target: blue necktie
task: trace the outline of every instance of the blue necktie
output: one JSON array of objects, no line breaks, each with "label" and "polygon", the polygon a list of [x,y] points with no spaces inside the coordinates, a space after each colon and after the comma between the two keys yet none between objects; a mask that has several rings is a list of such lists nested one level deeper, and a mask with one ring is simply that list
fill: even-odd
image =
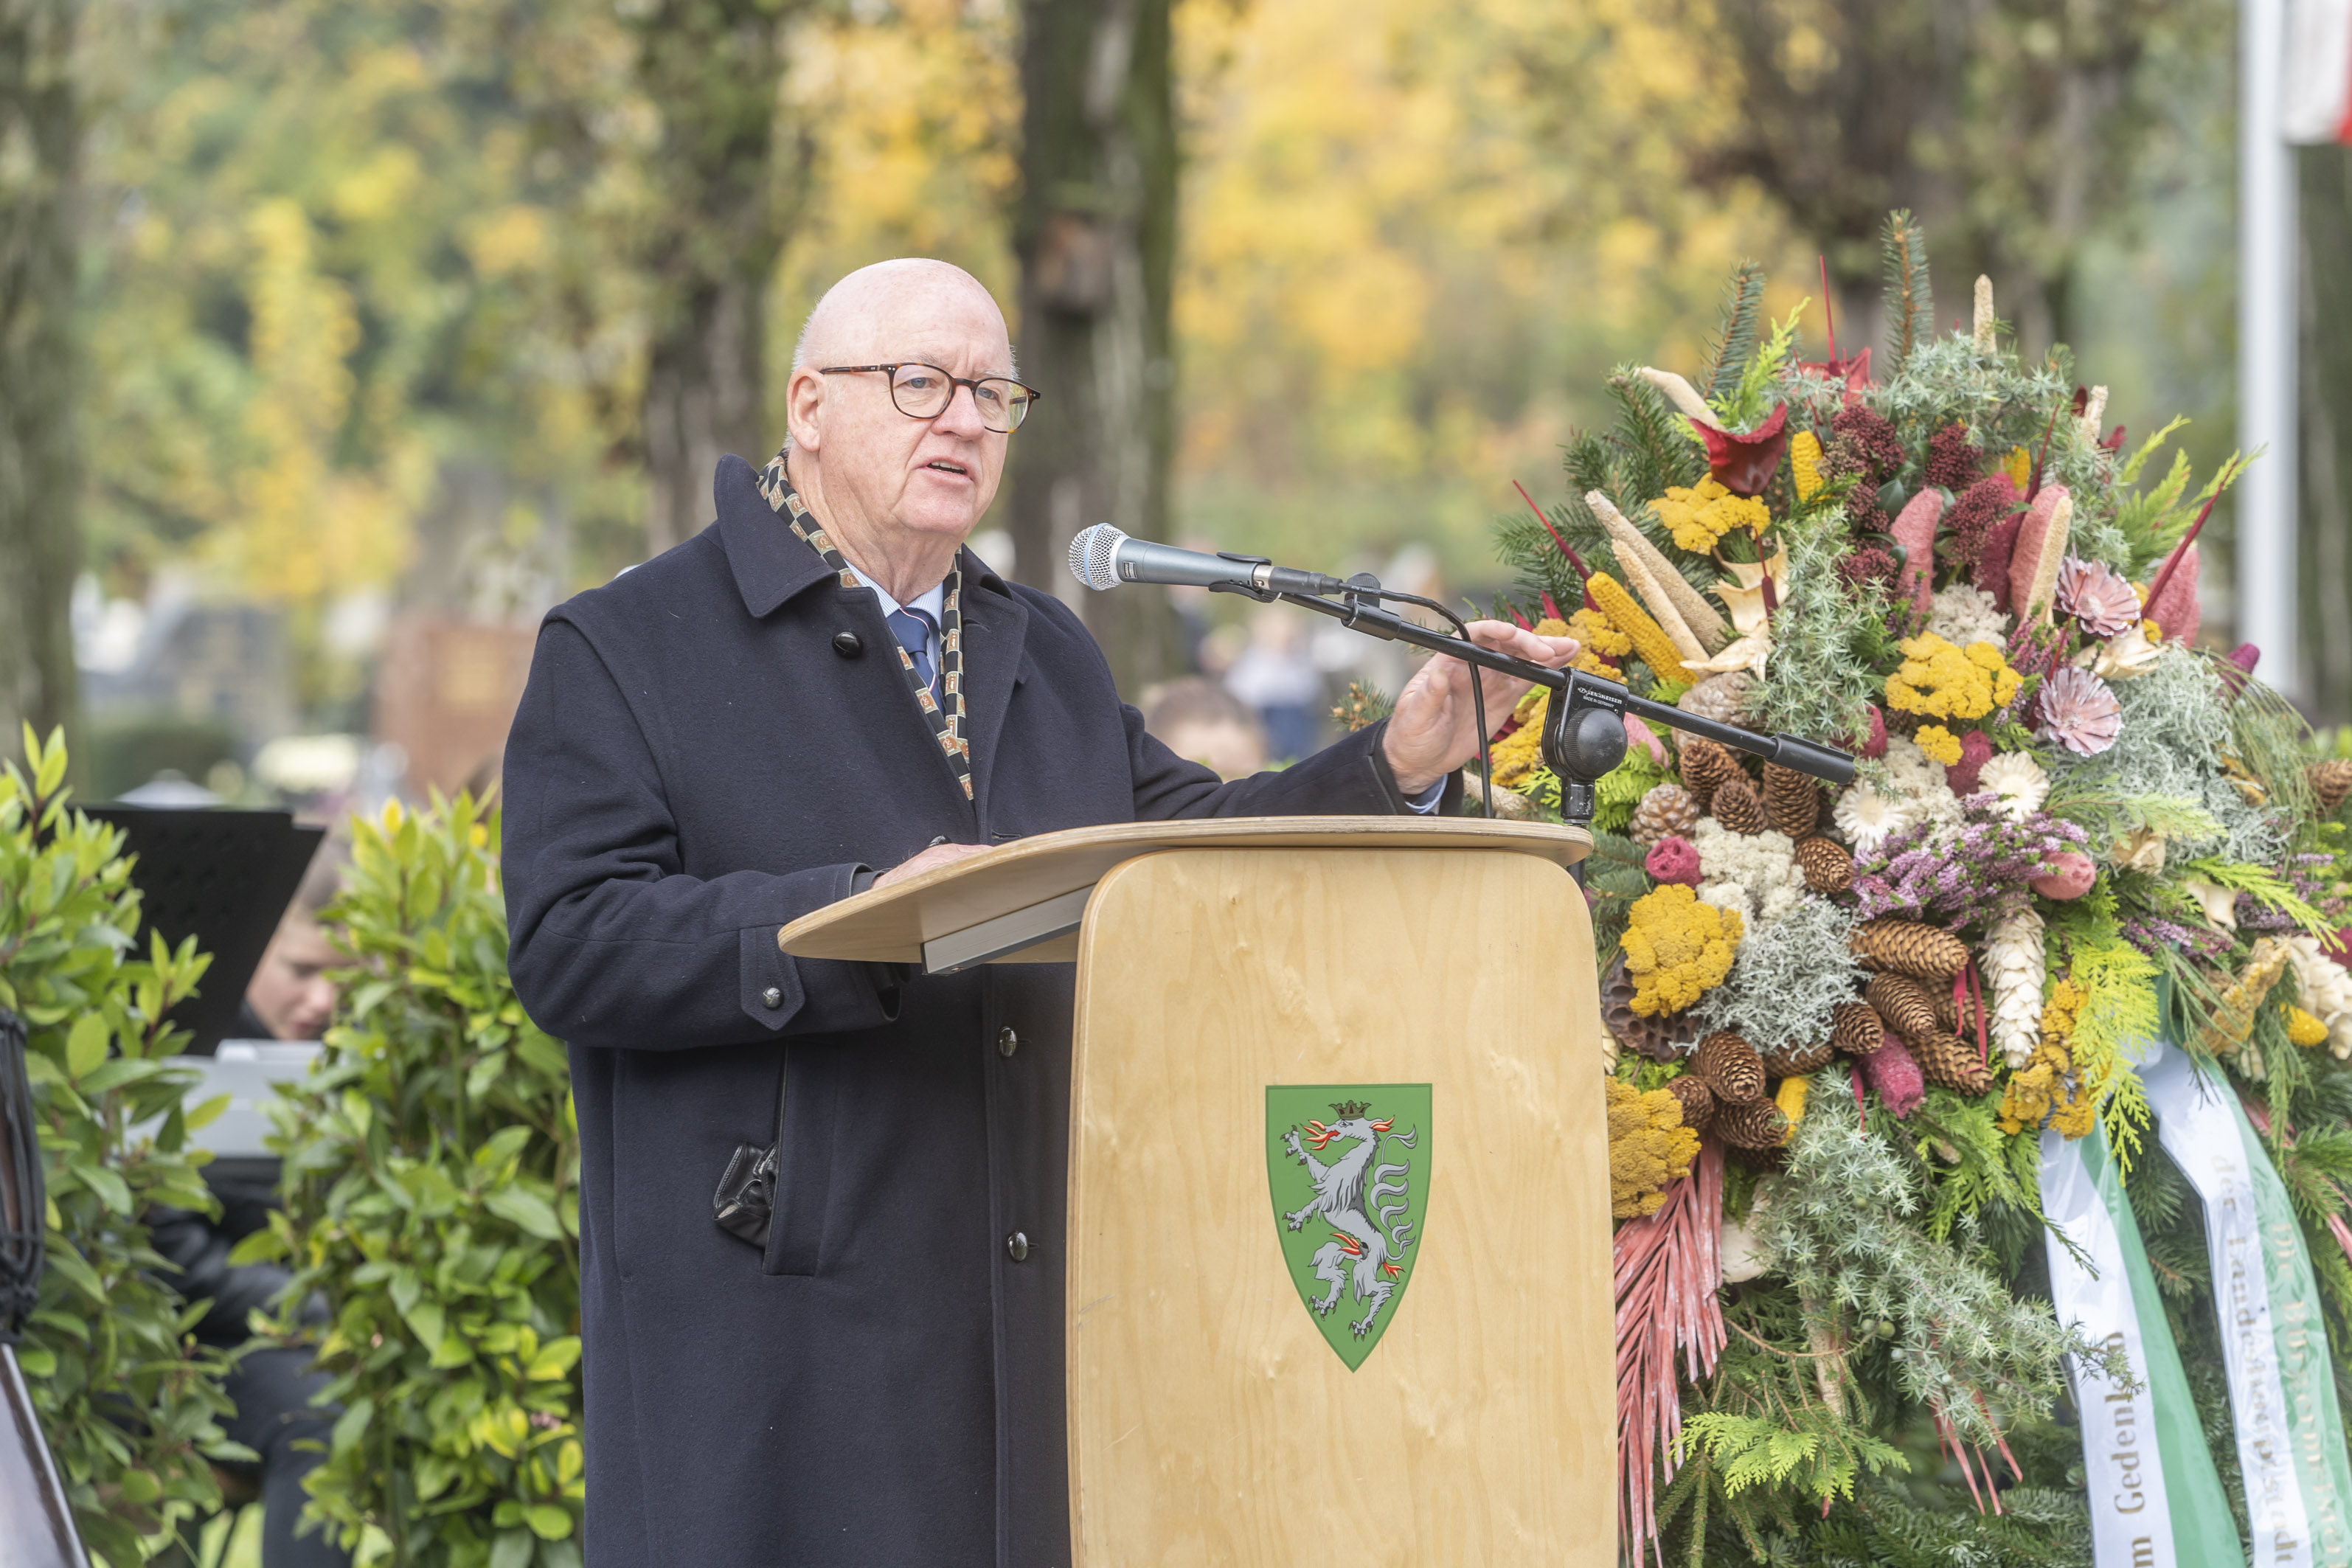
[{"label": "blue necktie", "polygon": [[929,652],[929,640],[936,632],[935,623],[920,609],[900,608],[886,617],[895,637],[913,663],[916,672],[925,686],[936,689],[936,669]]}]

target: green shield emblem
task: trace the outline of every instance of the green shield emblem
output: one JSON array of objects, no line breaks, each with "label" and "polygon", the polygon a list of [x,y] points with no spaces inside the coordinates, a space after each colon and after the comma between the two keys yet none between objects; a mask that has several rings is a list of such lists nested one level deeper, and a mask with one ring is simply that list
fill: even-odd
[{"label": "green shield emblem", "polygon": [[1290,1276],[1328,1342],[1350,1370],[1360,1367],[1400,1310],[1416,1259],[1430,1178],[1432,1086],[1425,1084],[1269,1086],[1266,1090],[1267,1162],[1276,1227]]}]

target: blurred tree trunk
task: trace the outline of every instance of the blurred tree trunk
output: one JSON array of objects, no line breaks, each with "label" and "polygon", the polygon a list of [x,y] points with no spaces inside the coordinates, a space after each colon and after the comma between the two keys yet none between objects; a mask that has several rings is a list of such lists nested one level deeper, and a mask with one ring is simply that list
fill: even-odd
[{"label": "blurred tree trunk", "polygon": [[2352,253],[2352,146],[2314,146],[2297,150],[2302,226],[2302,414],[2298,445],[2301,458],[2302,616],[2310,710],[2317,723],[2352,722],[2352,507],[2345,489],[2352,481],[2352,270],[2345,262]]},{"label": "blurred tree trunk", "polygon": [[1018,353],[1023,378],[1045,393],[1034,417],[1013,440],[1009,519],[1020,578],[1079,602],[1126,694],[1187,666],[1179,623],[1163,590],[1124,587],[1098,595],[1077,586],[1066,572],[1067,542],[1078,529],[1104,521],[1142,539],[1165,538],[1173,433],[1170,325],[1178,168],[1171,78],[1170,0],[1031,0],[1024,9],[1023,190],[1014,217],[1014,242],[1023,269]]},{"label": "blurred tree trunk", "polygon": [[0,755],[15,754],[23,722],[41,732],[75,719],[77,683],[68,609],[79,554],[77,503],[79,479],[74,415],[80,376],[79,344],[73,321],[80,132],[71,60],[79,0],[0,0]]},{"label": "blurred tree trunk", "polygon": [[[1946,301],[1938,325],[1963,314],[1975,275],[1993,277],[1999,307],[2033,354],[2068,335],[2068,285],[2076,253],[2100,207],[2131,189],[2116,171],[2128,167],[2150,104],[2133,86],[2157,8],[2147,0],[1699,0],[1688,19],[1722,49],[1729,93],[1710,119],[1729,131],[1695,152],[1693,171],[1703,183],[1751,177],[1777,199],[1823,251],[1842,317],[1853,322],[1853,347],[1880,338],[1878,228],[1890,207],[1909,207],[1927,230]],[[2200,0],[2173,24],[2191,31],[2216,10]]]},{"label": "blurred tree trunk", "polygon": [[647,178],[655,209],[646,216],[640,256],[651,287],[651,341],[644,405],[645,459],[648,483],[647,550],[656,554],[698,531],[711,516],[710,477],[719,456],[732,451],[759,466],[772,446],[764,426],[766,302],[784,234],[804,192],[812,148],[803,129],[778,125],[783,29],[802,0],[657,0],[631,19],[639,37],[637,81],[662,118]]}]

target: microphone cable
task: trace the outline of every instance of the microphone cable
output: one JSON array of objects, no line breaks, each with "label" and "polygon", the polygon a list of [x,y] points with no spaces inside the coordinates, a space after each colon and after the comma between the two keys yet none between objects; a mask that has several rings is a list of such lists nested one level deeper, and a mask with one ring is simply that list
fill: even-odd
[{"label": "microphone cable", "polygon": [[[1483,672],[1475,665],[1465,665],[1470,673],[1480,763],[1483,809],[1486,819],[1495,820],[1491,757],[1483,692]],[[1421,595],[1383,588],[1349,590],[1425,608],[1446,618],[1465,642],[1473,641],[1462,618],[1442,603]]]}]

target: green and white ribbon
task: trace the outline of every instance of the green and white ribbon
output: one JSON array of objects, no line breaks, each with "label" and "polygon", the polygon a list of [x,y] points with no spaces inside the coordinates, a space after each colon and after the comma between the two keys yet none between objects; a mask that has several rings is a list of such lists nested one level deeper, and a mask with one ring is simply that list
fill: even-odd
[{"label": "green and white ribbon", "polygon": [[2200,1079],[2183,1050],[2165,1046],[2139,1069],[2163,1145],[2201,1198],[2234,1428],[2257,1563],[2289,1568],[2352,1563],[2352,1479],[2315,1280],[2292,1202],[2235,1094],[2218,1082]]},{"label": "green and white ribbon", "polygon": [[2074,1357],[2068,1363],[2081,1423],[2088,1503],[2097,1568],[2240,1568],[2245,1562],[2223,1489],[2204,1439],[2138,1231],[2101,1130],[2075,1142],[2046,1129],[2041,1135],[2041,1173],[2044,1215],[2081,1251],[2081,1258],[2055,1236],[2045,1238],[2057,1319],[2078,1327],[2091,1343],[2125,1353],[2134,1383],[2121,1383]]}]

